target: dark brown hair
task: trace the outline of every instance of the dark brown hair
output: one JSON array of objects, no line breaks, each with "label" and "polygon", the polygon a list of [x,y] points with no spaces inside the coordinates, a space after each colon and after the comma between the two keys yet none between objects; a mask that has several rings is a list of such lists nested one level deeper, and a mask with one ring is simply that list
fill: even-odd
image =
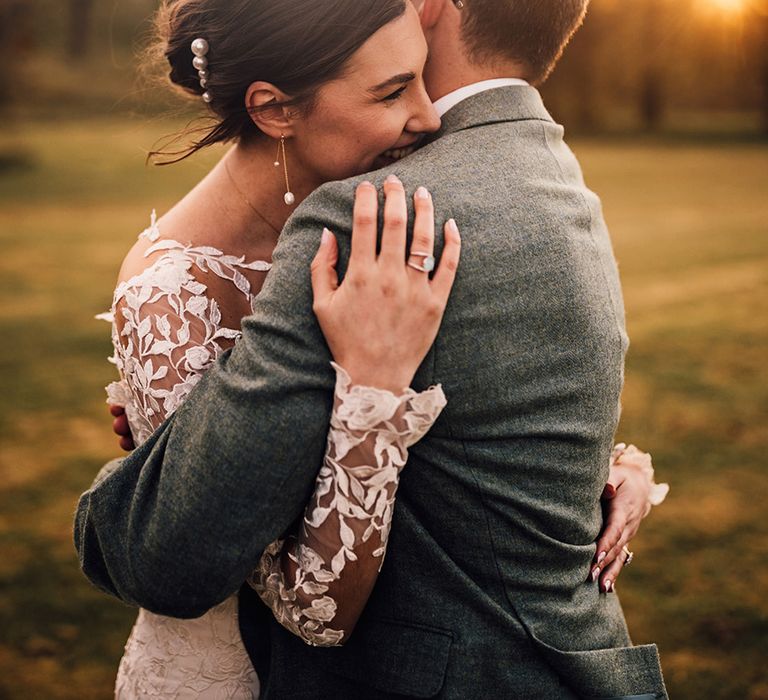
[{"label": "dark brown hair", "polygon": [[541,84],[548,78],[561,56],[570,39],[581,24],[585,16],[589,0],[466,0],[464,10],[463,37],[472,59],[476,61],[511,60],[521,62],[526,68],[528,81],[534,84]]},{"label": "dark brown hair", "polygon": [[[170,65],[170,81],[201,101],[206,89],[213,97],[208,106],[216,121],[188,149],[173,152],[159,150],[150,155],[179,156],[169,162],[176,162],[212,144],[247,140],[261,133],[250,117],[245,105],[246,90],[255,81],[267,81],[292,97],[287,105],[311,110],[313,96],[322,85],[341,76],[349,59],[374,34],[385,25],[403,15],[406,9],[406,0],[164,0],[156,19],[158,43],[155,53],[161,52]],[[209,80],[206,88],[201,87],[197,71],[193,66],[192,41],[203,37],[209,44]]]}]

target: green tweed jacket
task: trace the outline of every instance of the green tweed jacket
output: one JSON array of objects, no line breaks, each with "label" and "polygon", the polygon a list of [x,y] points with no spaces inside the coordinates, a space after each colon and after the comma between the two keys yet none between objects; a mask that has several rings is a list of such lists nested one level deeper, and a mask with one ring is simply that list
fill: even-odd
[{"label": "green tweed jacket", "polygon": [[[577,162],[533,87],[507,87],[475,95],[446,114],[440,133],[418,152],[392,168],[410,191],[423,184],[433,193],[439,221],[456,218],[463,235],[463,258],[438,341],[415,377],[416,390],[441,382],[450,402],[430,434],[413,448],[401,483],[387,558],[368,608],[345,648],[311,649],[272,622],[259,626],[261,639],[270,638],[271,654],[252,651],[269,699],[500,698],[667,698],[655,645],[632,647],[617,595],[604,595],[587,578],[602,520],[600,500],[618,416],[627,338],[617,269],[598,198],[586,188]],[[174,416],[137,452],[114,468],[81,498],[74,532],[83,570],[100,587],[126,601],[166,615],[194,618],[238,590],[266,547],[297,519],[307,503],[324,450],[334,381],[329,352],[313,314],[309,266],[325,225],[340,237],[342,271],[348,258],[352,206],[357,179],[324,185],[300,207],[284,231],[274,257],[274,267],[238,345],[211,370]],[[366,176],[378,186],[389,171]]]}]

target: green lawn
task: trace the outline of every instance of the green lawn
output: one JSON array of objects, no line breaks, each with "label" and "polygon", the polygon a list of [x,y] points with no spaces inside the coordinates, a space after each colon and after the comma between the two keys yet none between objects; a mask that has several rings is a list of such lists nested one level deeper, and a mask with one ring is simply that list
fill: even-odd
[{"label": "green lawn", "polygon": [[[602,195],[623,273],[631,341],[621,437],[653,452],[660,477],[673,485],[668,503],[654,513],[634,547],[638,558],[618,584],[636,642],[659,642],[672,698],[768,699],[765,652],[768,647],[768,589],[765,456],[768,443],[768,378],[768,144],[576,142],[590,185]],[[0,138],[0,549],[0,697],[9,699],[106,698],[134,613],[92,589],[78,571],[71,540],[71,518],[76,498],[115,449],[103,400],[103,386],[112,379],[108,327],[92,317],[108,307],[120,258],[147,222],[152,207],[163,210],[203,173],[215,154],[169,169],[146,169],[143,153],[164,130],[161,122],[142,126],[117,120],[6,128]]]}]

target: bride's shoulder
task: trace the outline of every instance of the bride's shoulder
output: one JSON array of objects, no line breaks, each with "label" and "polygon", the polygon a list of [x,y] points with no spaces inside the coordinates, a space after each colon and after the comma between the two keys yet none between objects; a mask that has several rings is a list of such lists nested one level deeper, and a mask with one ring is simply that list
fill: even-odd
[{"label": "bride's shoulder", "polygon": [[272,265],[263,261],[247,261],[243,255],[230,254],[211,242],[199,240],[183,240],[178,234],[188,228],[178,226],[171,218],[166,226],[166,219],[159,221],[153,211],[149,227],[142,232],[122,263],[115,295],[115,302],[130,291],[154,289],[177,294],[184,291],[197,295],[225,296],[235,293],[250,298],[252,280],[247,279],[251,272],[266,273]]},{"label": "bride's shoulder", "polygon": [[[118,277],[118,289],[122,286],[133,286],[140,285],[158,271],[157,266],[160,261],[180,266],[185,264],[183,252],[187,246],[180,241],[162,235],[156,212],[152,211],[150,226],[140,233],[136,241],[123,260]],[[182,255],[170,255],[173,250]]]}]

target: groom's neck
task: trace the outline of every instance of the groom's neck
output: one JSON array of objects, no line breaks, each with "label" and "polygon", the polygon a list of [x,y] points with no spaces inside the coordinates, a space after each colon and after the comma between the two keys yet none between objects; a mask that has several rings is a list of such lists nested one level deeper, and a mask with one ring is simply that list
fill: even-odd
[{"label": "groom's neck", "polygon": [[523,66],[519,64],[505,63],[478,65],[458,61],[439,64],[435,63],[427,66],[425,73],[425,80],[430,97],[433,102],[463,87],[484,81],[500,78],[518,78],[524,80],[528,79],[527,72]]},{"label": "groom's neck", "polygon": [[425,82],[431,99],[435,101],[460,88],[483,81],[499,78],[519,78],[525,80],[529,78],[527,67],[522,63],[511,61],[500,57],[495,59],[490,56],[471,56],[461,39],[459,26],[446,22],[439,23],[429,31],[427,37],[429,44],[429,59],[425,68]]}]

